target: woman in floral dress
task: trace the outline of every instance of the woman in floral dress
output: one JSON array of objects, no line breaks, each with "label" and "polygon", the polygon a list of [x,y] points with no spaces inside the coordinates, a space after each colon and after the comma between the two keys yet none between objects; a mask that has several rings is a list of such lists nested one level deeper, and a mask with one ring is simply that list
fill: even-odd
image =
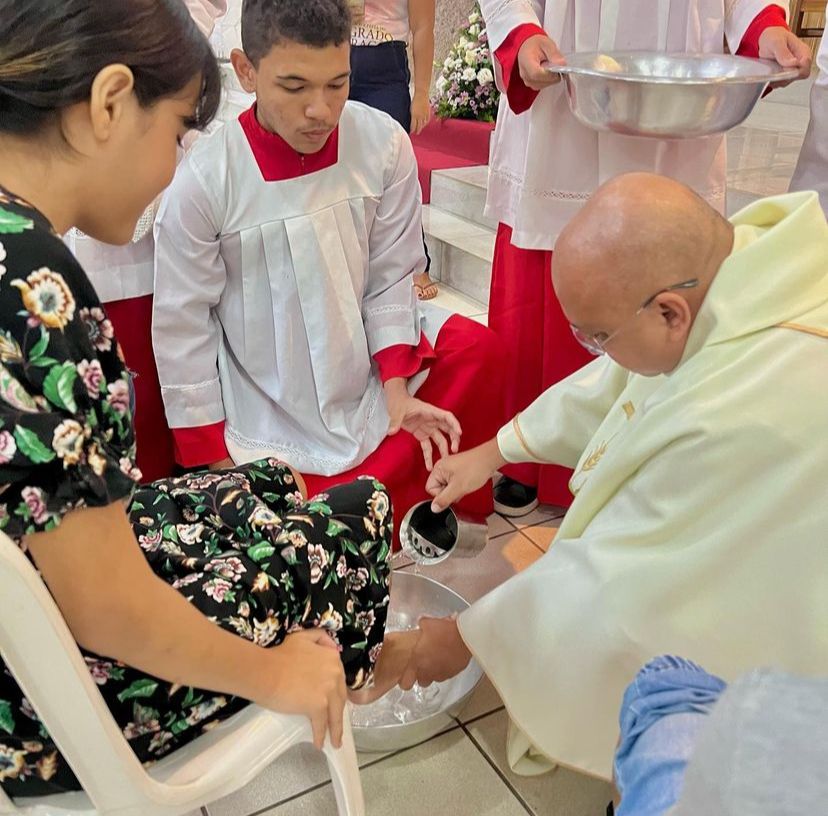
[{"label": "woman in floral dress", "polygon": [[[178,0],[0,0],[4,32],[0,52],[0,528],[26,551],[42,575],[81,648],[92,675],[130,745],[143,762],[162,757],[252,701],[279,711],[309,716],[318,746],[327,735],[339,745],[347,689],[358,689],[370,681],[383,643],[388,596],[391,514],[384,488],[369,477],[306,500],[289,468],[272,459],[230,471],[198,473],[137,488],[129,379],[109,320],[85,274],[58,237],[72,226],[109,243],[128,241],[139,213],[172,178],[177,141],[189,128],[206,126],[218,107],[219,75],[211,51]],[[4,664],[0,660],[0,784],[12,798],[79,789],[78,782]]]}]

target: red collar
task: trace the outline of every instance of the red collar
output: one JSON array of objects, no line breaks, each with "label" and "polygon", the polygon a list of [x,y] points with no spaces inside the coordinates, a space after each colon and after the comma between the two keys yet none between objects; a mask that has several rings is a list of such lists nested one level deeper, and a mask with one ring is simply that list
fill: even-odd
[{"label": "red collar", "polygon": [[239,120],[263,177],[266,182],[282,181],[296,178],[331,167],[338,162],[338,149],[339,129],[334,130],[322,148],[314,154],[301,154],[291,147],[282,137],[263,128],[256,117],[256,104],[240,115]]}]

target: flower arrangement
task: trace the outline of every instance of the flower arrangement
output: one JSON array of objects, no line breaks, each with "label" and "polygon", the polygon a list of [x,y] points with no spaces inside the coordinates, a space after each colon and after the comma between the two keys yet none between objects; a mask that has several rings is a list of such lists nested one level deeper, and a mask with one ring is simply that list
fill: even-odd
[{"label": "flower arrangement", "polygon": [[500,94],[495,85],[491,53],[484,21],[477,2],[468,19],[468,24],[460,30],[460,37],[445,60],[435,86],[436,90],[432,103],[438,117],[443,118],[470,119],[491,122],[495,122]]}]

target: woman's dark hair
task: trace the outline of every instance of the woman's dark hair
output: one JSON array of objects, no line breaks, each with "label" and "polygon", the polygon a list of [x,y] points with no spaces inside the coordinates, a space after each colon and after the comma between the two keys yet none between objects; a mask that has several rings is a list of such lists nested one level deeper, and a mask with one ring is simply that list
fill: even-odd
[{"label": "woman's dark hair", "polygon": [[351,39],[351,14],[348,0],[244,0],[241,21],[242,47],[249,60],[257,66],[260,60],[267,55],[274,46],[287,41],[320,48],[332,45],[337,46]]},{"label": "woman's dark hair", "polygon": [[95,76],[109,64],[125,64],[134,73],[134,90],[140,106],[146,107],[180,92],[196,77],[201,76],[202,86],[196,111],[188,125],[201,130],[214,118],[220,101],[221,81],[215,56],[181,0],[0,0],[2,31],[0,42],[0,134],[34,135],[58,121],[62,109],[88,99]]}]

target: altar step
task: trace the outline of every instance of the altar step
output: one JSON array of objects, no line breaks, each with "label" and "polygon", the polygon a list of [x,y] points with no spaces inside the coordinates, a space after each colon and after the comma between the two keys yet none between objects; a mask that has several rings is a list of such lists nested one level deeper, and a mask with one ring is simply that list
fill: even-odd
[{"label": "altar step", "polygon": [[[441,282],[448,295],[458,295],[465,304],[464,314],[475,316],[474,310],[479,306],[479,315],[487,310],[496,227],[496,223],[483,214],[485,202],[488,169],[485,165],[434,171],[431,178],[431,203],[423,206],[423,224],[432,260],[432,277]],[[446,302],[446,308],[453,308]]]}]

